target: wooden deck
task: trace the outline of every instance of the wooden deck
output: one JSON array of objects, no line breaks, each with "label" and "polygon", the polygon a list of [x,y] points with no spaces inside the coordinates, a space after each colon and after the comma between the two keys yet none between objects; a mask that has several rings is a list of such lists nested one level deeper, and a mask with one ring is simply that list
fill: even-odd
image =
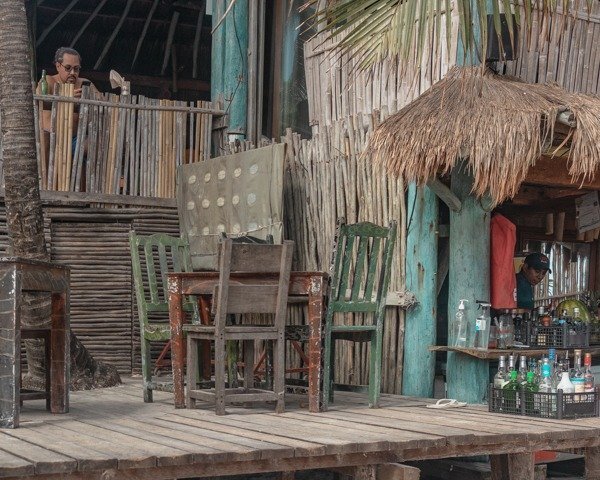
[{"label": "wooden deck", "polygon": [[437,410],[424,408],[428,401],[384,394],[381,409],[368,409],[361,394],[340,393],[330,411],[316,414],[307,412],[306,398],[294,397],[288,402],[286,414],[277,415],[270,409],[228,407],[229,415],[217,417],[209,408],[193,410],[174,409],[172,394],[155,391],[155,404],[143,404],[140,379],[125,379],[124,385],[115,388],[72,393],[70,414],[52,415],[44,412],[44,401],[26,402],[21,413],[21,428],[0,431],[0,478],[86,479],[165,479],[373,464],[480,454],[521,454],[542,449],[584,447],[596,458],[600,439],[600,419],[585,419],[572,421],[540,420],[488,413],[483,406]]}]

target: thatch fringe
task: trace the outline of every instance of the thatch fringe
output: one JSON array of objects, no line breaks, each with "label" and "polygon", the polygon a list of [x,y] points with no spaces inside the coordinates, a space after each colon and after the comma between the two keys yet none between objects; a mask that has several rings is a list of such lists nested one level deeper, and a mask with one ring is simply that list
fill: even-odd
[{"label": "thatch fringe", "polygon": [[574,180],[592,178],[600,162],[600,98],[566,92],[557,86],[529,84],[476,67],[455,67],[439,82],[417,99],[389,118],[375,131],[368,149],[376,163],[382,163],[390,173],[401,176],[406,180],[423,184],[436,175],[447,173],[463,158],[468,158],[467,165],[474,177],[473,193],[480,197],[489,193],[495,205],[516,194],[528,171],[551,143],[554,136],[554,126],[560,112],[567,110],[574,114],[577,124],[571,141],[570,172]]}]

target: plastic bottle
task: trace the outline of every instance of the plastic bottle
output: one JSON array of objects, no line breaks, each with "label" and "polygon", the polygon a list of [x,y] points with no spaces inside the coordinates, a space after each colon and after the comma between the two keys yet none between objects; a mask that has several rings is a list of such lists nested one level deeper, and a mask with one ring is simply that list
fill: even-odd
[{"label": "plastic bottle", "polygon": [[455,347],[468,347],[468,326],[465,311],[465,302],[469,302],[466,299],[461,299],[451,327],[451,331],[450,346]]},{"label": "plastic bottle", "polygon": [[564,394],[565,393],[574,393],[574,386],[570,379],[569,374],[569,372],[562,372],[561,379],[561,380],[557,386],[557,390],[562,390]]},{"label": "plastic bottle", "polygon": [[531,414],[539,410],[539,400],[538,395],[534,395],[539,391],[539,386],[535,381],[533,372],[527,372],[526,377],[526,381],[522,387],[525,393],[524,395],[525,403],[525,409],[527,414]]},{"label": "plastic bottle", "polygon": [[556,395],[554,394],[555,390],[550,374],[550,367],[549,362],[545,362],[542,366],[542,377],[538,391],[540,392],[539,399],[539,409],[542,417],[552,417],[556,411]]},{"label": "plastic bottle", "polygon": [[482,313],[476,318],[475,326],[474,345],[475,348],[487,349],[489,341],[490,329],[491,321],[490,310],[491,304],[487,303],[479,302],[482,309]]},{"label": "plastic bottle", "polygon": [[592,360],[590,353],[586,353],[584,357],[584,363],[585,367],[584,370],[584,388],[586,393],[591,393],[595,391],[594,386],[594,375],[591,370]]},{"label": "plastic bottle", "polygon": [[508,382],[509,378],[508,372],[506,370],[506,360],[505,356],[499,356],[499,365],[498,370],[494,377],[493,383],[495,388],[503,388],[506,383]]},{"label": "plastic bottle", "polygon": [[517,380],[517,376],[518,372],[514,370],[510,372],[510,379],[503,387],[503,411],[507,413],[516,413],[519,408],[518,395],[519,385]]},{"label": "plastic bottle", "polygon": [[48,93],[48,84],[45,70],[42,70],[42,72],[40,82],[40,91],[42,95],[47,95]]}]

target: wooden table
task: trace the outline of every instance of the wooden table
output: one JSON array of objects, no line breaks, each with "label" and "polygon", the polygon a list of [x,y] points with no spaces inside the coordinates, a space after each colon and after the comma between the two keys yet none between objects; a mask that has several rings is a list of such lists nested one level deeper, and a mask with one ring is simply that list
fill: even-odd
[{"label": "wooden table", "polygon": [[[2,333],[0,337],[0,367],[2,371],[0,378],[0,427],[7,428],[19,427],[21,346],[21,338],[33,338],[38,333],[45,333],[46,340],[50,340],[49,352],[50,362],[46,367],[49,371],[50,377],[49,408],[52,413],[66,413],[69,409],[70,330],[69,311],[69,267],[45,262],[18,258],[0,258],[0,329]],[[22,293],[26,292],[47,292],[52,294],[52,308],[51,321],[49,327],[32,330],[21,326],[21,315]]]},{"label": "wooden table", "polygon": [[[183,295],[212,295],[219,278],[219,272],[212,272],[168,273],[169,306],[169,314],[171,329],[174,402],[176,408],[185,408],[184,387],[184,341],[182,327],[184,320],[184,313],[182,309]],[[289,297],[306,297],[308,304],[309,345],[308,350],[309,365],[308,380],[309,412],[319,412],[321,392],[320,386],[321,376],[322,320],[324,313],[324,300],[328,275],[322,272],[292,272],[290,278]],[[259,284],[273,279],[273,277],[249,273],[241,273],[231,275],[232,280],[231,284]]]}]

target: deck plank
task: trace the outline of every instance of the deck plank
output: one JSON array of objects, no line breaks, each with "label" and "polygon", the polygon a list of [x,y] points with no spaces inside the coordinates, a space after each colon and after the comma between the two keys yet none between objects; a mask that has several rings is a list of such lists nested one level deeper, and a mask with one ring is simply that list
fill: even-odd
[{"label": "deck plank", "polygon": [[82,471],[88,471],[98,469],[117,468],[118,464],[117,460],[112,452],[99,452],[94,448],[98,443],[97,439],[92,441],[89,437],[80,435],[76,437],[70,435],[65,439],[65,431],[48,424],[41,424],[43,425],[25,426],[5,433],[9,435],[38,446],[68,457],[73,458],[77,461],[77,470]]},{"label": "deck plank", "polygon": [[220,434],[231,435],[267,442],[273,442],[294,448],[294,457],[326,455],[341,453],[341,449],[336,445],[331,445],[315,442],[312,437],[310,441],[304,440],[299,440],[271,432],[265,433],[263,427],[252,424],[245,424],[238,421],[229,419],[226,417],[217,417],[215,418],[205,417],[201,419],[194,416],[190,417],[185,416],[178,413],[168,417],[173,423],[180,423],[194,427],[212,431]]},{"label": "deck plank", "polygon": [[[0,477],[17,476],[31,475],[34,474],[35,468],[34,463],[15,455],[13,455],[3,450],[0,450]],[[0,445],[3,445],[3,438],[0,436]]]},{"label": "deck plank", "polygon": [[106,419],[102,422],[95,420],[83,420],[63,425],[64,428],[73,430],[107,442],[111,442],[124,453],[119,460],[119,468],[145,468],[160,465],[179,465],[192,463],[193,457],[192,453],[169,447],[145,438],[138,432],[130,431],[124,434],[114,427],[114,419]]},{"label": "deck plank", "polygon": [[0,448],[8,453],[22,458],[27,461],[32,463],[34,467],[34,473],[38,475],[44,474],[61,473],[69,473],[77,470],[77,460],[71,457],[63,455],[4,433],[0,435]]},{"label": "deck plank", "polygon": [[167,392],[155,392],[154,403],[147,404],[142,401],[141,380],[125,378],[124,385],[114,388],[72,393],[70,414],[48,415],[43,400],[27,402],[21,413],[22,428],[0,434],[0,477],[15,480],[100,480],[104,478],[159,480],[207,475],[227,475],[347,465],[359,465],[488,453],[493,454],[523,453],[548,448],[594,447],[600,445],[600,419],[556,420],[490,413],[484,406],[444,409],[427,409],[436,400],[383,395],[381,409],[368,409],[365,395],[351,392],[336,392],[336,401],[327,412],[312,414],[297,406],[302,397],[295,395],[286,404],[287,412],[277,416],[268,404],[245,408],[235,405],[228,406],[228,415],[216,416],[212,407],[178,410],[173,408],[173,395]]}]

